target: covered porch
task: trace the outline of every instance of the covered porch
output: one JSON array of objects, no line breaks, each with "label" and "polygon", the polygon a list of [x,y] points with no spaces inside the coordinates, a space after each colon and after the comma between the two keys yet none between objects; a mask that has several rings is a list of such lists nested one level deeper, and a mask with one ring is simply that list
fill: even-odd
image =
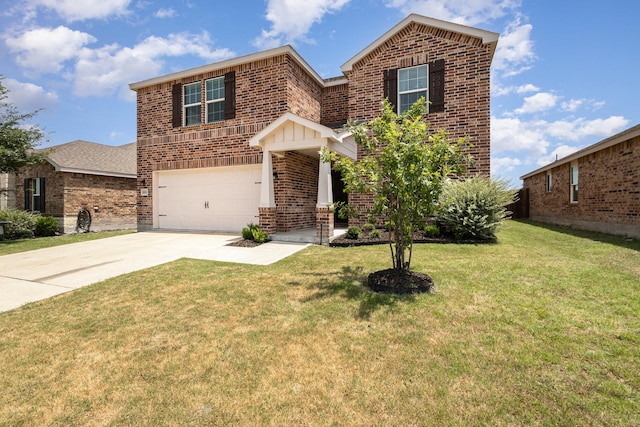
[{"label": "covered porch", "polygon": [[331,165],[322,161],[320,153],[324,147],[341,155],[356,159],[356,145],[350,132],[340,132],[289,112],[279,118],[250,140],[250,146],[262,148],[263,154],[259,210],[259,222],[261,227],[271,235],[279,236],[295,232],[314,230],[317,240],[327,240],[334,235],[333,192]]}]

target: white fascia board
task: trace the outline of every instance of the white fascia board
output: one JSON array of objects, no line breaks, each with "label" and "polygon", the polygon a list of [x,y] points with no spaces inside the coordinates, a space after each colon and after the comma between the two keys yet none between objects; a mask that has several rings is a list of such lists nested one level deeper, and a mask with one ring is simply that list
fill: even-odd
[{"label": "white fascia board", "polygon": [[612,136],[604,140],[587,147],[567,156],[520,177],[521,180],[528,178],[556,167],[573,161],[577,159],[610,147],[630,139],[640,136],[640,125],[637,125]]},{"label": "white fascia board", "polygon": [[291,55],[323,88],[325,84],[324,80],[290,45],[285,45],[280,47],[238,57],[223,61],[210,64],[146,80],[129,84],[129,88],[135,91],[142,88],[154,85],[178,80],[200,74],[208,73],[218,70],[248,63],[280,55],[285,54]]},{"label": "white fascia board", "polygon": [[345,73],[351,70],[354,64],[363,58],[405,27],[413,22],[449,31],[480,38],[484,44],[497,43],[499,37],[499,33],[492,32],[476,28],[437,19],[415,14],[411,14],[377,39],[357,54],[343,65],[340,69]]}]

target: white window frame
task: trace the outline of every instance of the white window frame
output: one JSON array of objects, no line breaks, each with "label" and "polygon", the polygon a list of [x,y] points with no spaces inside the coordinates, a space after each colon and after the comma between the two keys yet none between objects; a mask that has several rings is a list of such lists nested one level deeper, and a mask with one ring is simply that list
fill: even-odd
[{"label": "white window frame", "polygon": [[578,182],[579,184],[579,168],[577,163],[572,163],[570,166],[570,203],[578,203],[579,195]]},{"label": "white window frame", "polygon": [[547,172],[545,186],[546,192],[551,192],[553,187],[553,175],[551,172]]},{"label": "white window frame", "polygon": [[[224,76],[223,76],[212,79],[205,80],[205,89],[206,93],[205,98],[206,110],[205,108],[206,119],[206,123],[213,123],[217,122],[224,121],[224,109],[225,95]],[[208,83],[213,81],[217,81],[222,83],[222,97],[214,98],[212,97],[210,100],[210,92],[208,88]],[[215,120],[209,120],[209,110],[215,105],[222,105],[222,118]]]},{"label": "white window frame", "polygon": [[[201,82],[195,82],[193,83],[185,84],[183,88],[183,126],[193,126],[200,125],[202,121],[201,116]],[[187,88],[193,87],[198,86],[198,97],[196,102],[187,103]],[[187,119],[189,115],[188,114],[189,108],[199,107],[199,113],[197,122],[188,123]]]},{"label": "white window frame", "polygon": [[[398,70],[398,97],[397,101],[398,109],[398,113],[400,114],[408,110],[413,103],[403,108],[402,97],[403,95],[420,94],[414,102],[418,100],[422,95],[427,101],[429,98],[429,69],[428,64],[427,64],[404,68]],[[402,90],[402,82],[409,79],[403,79],[401,75],[410,73],[413,70],[417,70],[420,69],[425,69],[424,83],[424,87],[416,85],[415,87]]]}]

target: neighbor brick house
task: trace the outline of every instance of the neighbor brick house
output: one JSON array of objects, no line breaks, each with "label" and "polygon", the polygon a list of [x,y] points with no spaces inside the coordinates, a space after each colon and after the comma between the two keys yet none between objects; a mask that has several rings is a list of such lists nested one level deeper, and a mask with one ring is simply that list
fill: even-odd
[{"label": "neighbor brick house", "polygon": [[78,140],[50,148],[45,161],[35,165],[22,167],[16,175],[15,184],[16,202],[17,208],[52,216],[58,221],[61,232],[68,233],[75,231],[78,212],[82,208],[88,209],[92,218],[90,230],[98,231],[136,228],[136,143],[119,146],[110,146]]},{"label": "neighbor brick house", "polygon": [[433,130],[445,128],[453,138],[468,137],[476,166],[468,173],[490,174],[490,68],[498,37],[496,33],[411,14],[343,65],[341,76],[327,79],[321,78],[293,48],[286,46],[130,84],[137,94],[138,190],[138,229],[199,229],[237,232],[249,222],[258,223],[270,233],[312,228],[325,235],[332,235],[334,222],[331,205],[341,195],[330,165],[321,161],[318,152],[325,146],[353,159],[360,155],[351,135],[341,129],[347,121],[370,120],[379,115],[382,101],[387,96],[400,111],[423,95],[432,102],[427,117]]},{"label": "neighbor brick house", "polygon": [[624,235],[640,239],[640,124],[633,127],[523,176],[523,188],[529,195],[529,216],[532,220],[613,234]]}]

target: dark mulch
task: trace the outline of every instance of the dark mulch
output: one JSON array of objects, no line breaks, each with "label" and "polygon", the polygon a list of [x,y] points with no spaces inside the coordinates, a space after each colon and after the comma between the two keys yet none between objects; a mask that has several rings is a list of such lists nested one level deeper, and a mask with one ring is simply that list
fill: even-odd
[{"label": "dark mulch", "polygon": [[[380,238],[372,238],[368,237],[368,233],[363,232],[360,239],[347,239],[344,235],[335,239],[330,242],[330,246],[341,247],[346,247],[368,245],[389,244],[389,233],[386,231],[380,230]],[[451,243],[468,244],[491,243],[497,242],[497,239],[486,240],[478,239],[471,239],[457,240],[451,235],[443,235],[436,237],[426,237],[422,231],[414,232],[414,243]]]},{"label": "dark mulch", "polygon": [[371,273],[368,277],[367,285],[373,291],[382,293],[403,294],[431,293],[435,293],[435,288],[433,280],[431,277],[423,273],[406,270],[394,269],[387,269]]},{"label": "dark mulch", "polygon": [[255,241],[245,239],[241,239],[227,244],[224,246],[241,247],[245,247],[250,248],[255,247],[260,245],[262,244]]}]

